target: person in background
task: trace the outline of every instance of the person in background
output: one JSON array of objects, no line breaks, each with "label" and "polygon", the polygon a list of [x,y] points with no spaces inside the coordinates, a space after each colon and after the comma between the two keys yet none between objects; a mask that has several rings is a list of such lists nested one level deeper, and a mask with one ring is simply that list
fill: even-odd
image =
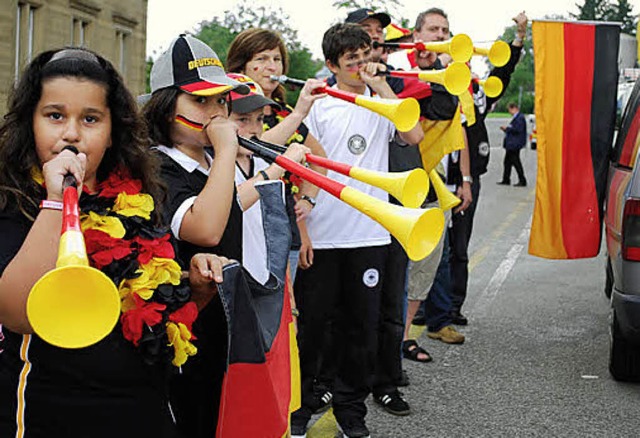
[{"label": "person in background", "polygon": [[527,183],[520,157],[520,150],[526,146],[526,122],[524,117],[520,112],[517,104],[512,102],[508,104],[508,111],[513,117],[507,126],[501,126],[500,128],[505,134],[503,145],[505,152],[503,174],[503,179],[497,184],[502,185],[510,185],[510,180],[512,167],[514,167],[517,173],[519,181],[513,186],[522,187],[526,187]]}]

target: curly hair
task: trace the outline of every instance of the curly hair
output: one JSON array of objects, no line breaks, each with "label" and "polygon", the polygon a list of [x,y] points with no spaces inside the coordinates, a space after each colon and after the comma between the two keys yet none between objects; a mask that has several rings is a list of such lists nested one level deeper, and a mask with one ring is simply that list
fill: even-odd
[{"label": "curly hair", "polygon": [[[111,113],[111,134],[112,146],[106,151],[97,171],[97,180],[102,181],[116,168],[126,168],[132,177],[141,181],[145,192],[153,196],[158,206],[164,198],[164,188],[158,176],[158,163],[153,154],[149,151],[145,125],[138,113],[136,102],[126,87],[122,78],[111,63],[96,53],[83,48],[66,48],[41,53],[28,65],[9,98],[8,111],[0,127],[0,210],[6,209],[14,200],[20,211],[29,219],[33,221],[38,212],[38,204],[44,195],[42,188],[32,179],[33,168],[40,168],[41,164],[37,155],[33,129],[33,115],[42,94],[42,84],[46,80],[58,77],[64,77],[86,79],[102,85],[107,89],[107,104]],[[159,208],[155,208],[154,220],[160,220]]]},{"label": "curly hair", "polygon": [[[283,70],[283,74],[287,74],[289,65],[288,52],[283,40],[279,34],[271,30],[256,28],[251,28],[243,31],[235,37],[228,49],[226,64],[226,71],[230,73],[240,73],[245,74],[246,65],[256,54],[266,50],[272,50],[278,48],[282,56]],[[285,102],[285,88],[281,85],[280,85],[272,92],[272,97],[281,101]]]}]

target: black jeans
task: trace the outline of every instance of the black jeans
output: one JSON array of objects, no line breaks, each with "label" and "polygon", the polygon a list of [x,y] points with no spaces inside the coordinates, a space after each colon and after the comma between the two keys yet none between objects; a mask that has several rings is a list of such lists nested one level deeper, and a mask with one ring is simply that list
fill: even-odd
[{"label": "black jeans", "polygon": [[404,299],[407,277],[408,258],[404,250],[398,241],[392,237],[392,242],[389,248],[380,306],[380,319],[378,329],[378,347],[373,386],[373,395],[381,395],[390,393],[397,389],[396,382],[401,379],[402,372],[401,353],[401,348],[404,332]]},{"label": "black jeans", "polygon": [[512,167],[515,167],[520,183],[526,183],[526,179],[524,173],[523,167],[520,158],[520,149],[516,150],[506,150],[504,160],[504,169],[502,181],[506,183],[510,183],[511,171]]},{"label": "black jeans", "polygon": [[[336,373],[334,385],[333,409],[338,423],[353,418],[364,419],[367,411],[364,401],[371,391],[377,346],[377,338],[380,307],[380,300],[389,246],[385,246],[344,249],[323,249],[314,251],[314,263],[309,269],[298,272],[294,289],[300,315],[298,319],[298,342],[300,357],[302,392],[302,408],[292,414],[293,421],[308,420],[312,412],[314,382],[321,373],[320,362],[330,360],[335,364]],[[330,330],[334,333],[331,350],[335,355],[331,358],[323,357],[329,320],[335,326]]]},{"label": "black jeans", "polygon": [[468,248],[472,231],[475,212],[478,204],[481,185],[480,176],[476,176],[471,187],[473,201],[463,213],[453,214],[452,219],[452,226],[450,230],[450,251],[451,289],[453,310],[460,310],[466,298],[468,281]]}]

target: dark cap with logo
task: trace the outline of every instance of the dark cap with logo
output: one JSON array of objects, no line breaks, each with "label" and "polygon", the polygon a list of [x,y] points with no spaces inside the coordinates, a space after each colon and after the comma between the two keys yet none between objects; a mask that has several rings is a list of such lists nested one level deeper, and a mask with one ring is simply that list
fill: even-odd
[{"label": "dark cap with logo", "polygon": [[381,12],[376,12],[371,9],[366,8],[362,8],[356,10],[349,13],[345,21],[347,23],[360,23],[367,19],[372,18],[377,19],[381,24],[383,28],[387,27],[391,22],[391,18],[387,13]]},{"label": "dark cap with logo", "polygon": [[190,94],[208,96],[227,92],[232,90],[238,93],[245,94],[249,92],[249,87],[226,76],[223,66],[216,53],[205,43],[189,35],[182,34],[177,38],[173,40],[168,50],[161,55],[152,67],[150,78],[151,92],[170,87],[176,87]]}]

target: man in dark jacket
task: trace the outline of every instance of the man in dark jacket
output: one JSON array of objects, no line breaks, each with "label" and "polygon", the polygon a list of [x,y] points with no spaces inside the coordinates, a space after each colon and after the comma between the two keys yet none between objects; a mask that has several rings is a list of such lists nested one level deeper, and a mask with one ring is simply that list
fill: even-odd
[{"label": "man in dark jacket", "polygon": [[506,185],[510,185],[511,168],[515,167],[519,180],[514,186],[525,187],[527,184],[519,154],[521,149],[526,145],[526,133],[527,131],[525,118],[519,111],[519,107],[514,103],[508,103],[508,112],[513,116],[508,126],[501,126],[500,129],[505,132],[505,137],[503,147],[506,149],[504,161],[504,169],[502,181],[497,184]]}]

